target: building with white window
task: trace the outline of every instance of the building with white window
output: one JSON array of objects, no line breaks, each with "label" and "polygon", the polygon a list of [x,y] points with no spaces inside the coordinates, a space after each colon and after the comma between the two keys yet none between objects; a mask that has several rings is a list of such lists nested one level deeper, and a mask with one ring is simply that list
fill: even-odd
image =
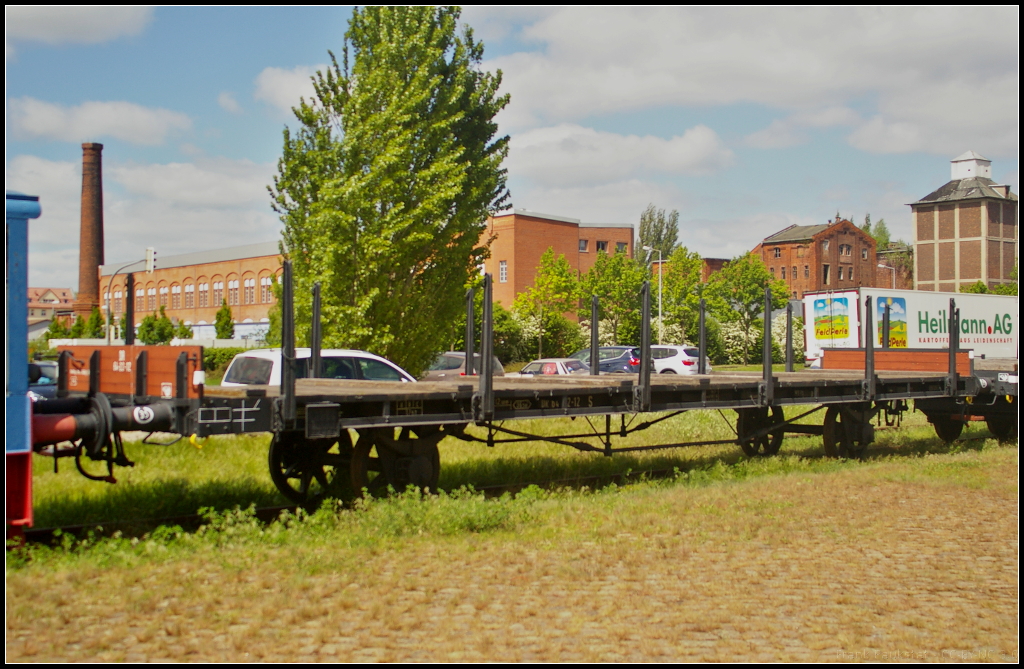
[{"label": "building with white window", "polygon": [[[551,247],[555,254],[565,256],[570,266],[580,275],[585,274],[594,265],[598,253],[611,253],[622,252],[633,258],[634,250],[634,228],[628,224],[586,224],[577,219],[517,209],[510,213],[488,218],[487,227],[481,239],[482,244],[493,238],[490,257],[484,264],[485,271],[494,276],[493,297],[506,308],[510,308],[516,296],[533,285],[542,255]],[[566,314],[575,319],[575,314]]]},{"label": "building with white window", "polygon": [[143,317],[164,307],[168,316],[177,324],[182,321],[191,326],[195,338],[214,338],[216,313],[226,301],[232,311],[236,338],[259,338],[269,327],[269,309],[275,303],[271,283],[282,272],[278,241],[261,243],[157,258],[157,270],[148,274],[142,261],[120,271],[115,278],[110,275],[125,263],[110,263],[100,267],[100,293],[104,302],[100,309],[105,311],[108,296],[111,311],[117,320],[124,314],[126,300],[119,297],[125,293],[126,273],[133,272],[135,281],[135,326],[139,325]]}]

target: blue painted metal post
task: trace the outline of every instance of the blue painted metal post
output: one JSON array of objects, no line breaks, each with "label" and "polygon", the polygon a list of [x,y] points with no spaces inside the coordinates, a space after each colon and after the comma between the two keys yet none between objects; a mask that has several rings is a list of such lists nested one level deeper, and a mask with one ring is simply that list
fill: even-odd
[{"label": "blue painted metal post", "polygon": [[28,392],[28,219],[39,218],[41,210],[37,197],[7,191],[6,196],[7,269],[6,284],[6,331],[8,344],[5,363],[7,378],[5,405],[6,411],[6,498],[8,535],[19,533],[21,527],[32,524],[31,483],[31,405]]}]

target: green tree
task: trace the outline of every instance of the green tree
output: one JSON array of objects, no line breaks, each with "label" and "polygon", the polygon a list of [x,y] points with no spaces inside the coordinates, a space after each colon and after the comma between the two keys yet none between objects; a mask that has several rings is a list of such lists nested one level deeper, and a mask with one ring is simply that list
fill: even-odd
[{"label": "green tree", "polygon": [[545,347],[544,342],[549,329],[553,333],[562,333],[567,327],[558,319],[550,318],[555,315],[560,316],[566,312],[575,312],[579,304],[579,280],[564,255],[555,256],[553,249],[549,247],[543,254],[535,275],[534,284],[516,298],[513,304],[513,311],[520,313],[524,318],[533,316],[538,319],[537,356],[542,357],[546,348],[549,356],[554,355],[552,347]]},{"label": "green tree", "polygon": [[168,344],[174,337],[174,326],[165,311],[165,307],[161,306],[159,312],[159,316],[154,313],[143,318],[138,329],[137,338],[142,344],[149,345]]},{"label": "green tree", "polygon": [[234,324],[232,310],[224,299],[221,307],[215,315],[215,335],[217,339],[230,339],[234,338]]},{"label": "green tree", "polygon": [[882,250],[887,249],[891,241],[890,233],[883,217],[873,227],[871,233],[876,242],[876,249]]},{"label": "green tree", "polygon": [[765,288],[770,287],[772,296],[771,305],[773,309],[785,307],[789,289],[784,281],[774,279],[759,257],[748,253],[732,260],[711,277],[708,286],[711,307],[721,321],[738,323],[742,334],[742,353],[743,365],[749,361],[751,345],[757,337],[758,323],[764,311]]},{"label": "green tree", "polygon": [[88,338],[106,338],[105,324],[105,320],[98,307],[93,307],[91,314],[85,323],[83,337]]},{"label": "green tree", "polygon": [[872,229],[870,213],[865,214],[865,220],[863,225],[861,227],[862,230],[869,235],[872,235]]},{"label": "green tree", "polygon": [[80,315],[76,317],[76,318],[69,332],[69,337],[77,339],[85,337],[86,327],[86,320]]},{"label": "green tree", "polygon": [[[519,321],[499,303],[495,302],[492,306],[494,337],[494,355],[504,364],[527,360],[531,352],[530,347],[526,341]],[[483,292],[478,288],[475,294],[474,321],[474,349],[478,354],[481,348],[480,337],[482,330]],[[460,317],[456,322],[451,347],[452,351],[465,351],[465,312]]]},{"label": "green tree", "polygon": [[641,249],[646,246],[656,250],[652,256],[655,260],[659,249],[663,258],[668,258],[675,248],[677,243],[679,212],[675,210],[668,214],[662,209],[658,209],[650,203],[640,216],[639,235]]},{"label": "green tree", "polygon": [[[685,246],[679,246],[668,258],[663,269],[662,282],[662,300],[663,318],[666,324],[676,324],[686,333],[690,333],[691,325],[698,318],[700,293],[703,287],[702,280],[703,260],[698,253],[689,251]],[[659,277],[653,276],[652,281],[656,282]]]},{"label": "green tree", "polygon": [[457,32],[460,9],[425,7],[368,7],[355,10],[346,33],[341,66],[331,52],[331,67],[313,77],[316,98],[292,108],[300,126],[294,134],[285,129],[283,152],[271,191],[274,207],[284,223],[283,250],[294,263],[297,326],[300,341],[308,325],[313,281],[322,281],[323,334],[325,345],[368,349],[391,359],[416,375],[450,342],[452,326],[463,307],[464,290],[489,252],[481,240],[487,215],[507,205],[506,171],[500,166],[508,151],[508,137],[497,138],[496,114],[508,103],[508,96],[497,96],[502,74],[482,70],[483,45],[475,40],[470,28]]},{"label": "green tree", "polygon": [[180,320],[178,325],[175,329],[174,337],[180,339],[193,339],[193,331],[191,326],[187,325],[184,320]]},{"label": "green tree", "polygon": [[631,315],[635,315],[641,309],[640,292],[643,282],[649,278],[648,267],[620,252],[610,256],[603,252],[596,255],[595,263],[591,269],[581,280],[581,294],[583,298],[580,313],[585,319],[590,317],[589,296],[598,295],[600,308],[599,320],[607,320],[612,330],[612,336],[615,343],[620,343],[620,328]]},{"label": "green tree", "polygon": [[530,307],[543,313],[551,312],[556,313],[575,312],[579,302],[579,281],[575,272],[569,264],[564,255],[555,256],[553,248],[549,247],[542,256],[536,272],[534,284],[516,298],[516,304]]},{"label": "green tree", "polygon": [[54,317],[51,321],[43,337],[48,340],[52,338],[60,339],[69,337],[70,333],[69,329],[60,318]]}]

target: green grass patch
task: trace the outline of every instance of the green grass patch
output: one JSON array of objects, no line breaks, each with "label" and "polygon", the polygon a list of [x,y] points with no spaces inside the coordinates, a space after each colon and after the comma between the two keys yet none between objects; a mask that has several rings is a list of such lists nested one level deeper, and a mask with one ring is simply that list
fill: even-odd
[{"label": "green grass patch", "polygon": [[[8,569],[70,567],[77,564],[133,565],[146,560],[174,559],[213,550],[260,551],[276,546],[304,546],[306,551],[361,549],[402,549],[410,539],[436,539],[497,533],[523,533],[594,536],[623,512],[646,514],[676,513],[664,508],[667,491],[706,488],[710,486],[742,486],[758,480],[782,487],[814,483],[824,476],[861,471],[864,476],[880,482],[941,484],[976,489],[988,486],[994,460],[1016,459],[1016,448],[1000,446],[992,439],[978,440],[976,448],[954,448],[942,455],[913,449],[900,453],[881,453],[863,462],[792,454],[771,458],[696,458],[683,468],[677,466],[670,477],[591,489],[567,487],[548,491],[532,485],[518,494],[489,499],[467,486],[450,493],[424,496],[414,489],[385,499],[363,499],[348,507],[331,500],[314,512],[285,513],[276,523],[264,524],[254,516],[255,504],[230,508],[202,508],[206,523],[196,532],[185,532],[179,527],[161,527],[140,538],[63,535],[54,546],[33,545],[9,554]],[[764,508],[749,509],[743,493],[737,493],[736,508],[719,503],[693,507],[692,512],[714,516],[740,512],[776,518],[786,513],[785,502],[773,502]],[[175,491],[179,498],[196,500],[213,487],[200,485]],[[131,486],[125,486],[126,496],[118,499],[130,501]],[[249,452],[262,445],[253,438]],[[153,490],[168,490],[174,487],[160,484]],[[152,490],[136,499],[152,499]],[[644,525],[643,517],[636,517],[637,528]],[[226,504],[230,496],[221,496],[218,501]],[[99,487],[113,492],[116,486]],[[208,481],[216,478],[207,470]]]},{"label": "green grass patch", "polygon": [[[262,435],[211,437],[198,449],[185,438],[169,446],[126,442],[127,456],[136,462],[135,468],[117,468],[118,483],[113,485],[84,479],[69,460],[60,461],[60,473],[54,474],[52,459],[34,456],[34,502],[36,527],[132,522],[196,514],[201,507],[221,512],[236,508],[288,505],[271,482],[267,462],[269,435]],[[781,474],[790,470],[827,471],[852,465],[824,458],[819,436],[793,436],[786,439],[779,457],[748,459],[737,446],[730,444],[617,454],[610,458],[598,453],[582,453],[568,447],[540,441],[500,444],[493,448],[449,438],[441,443],[441,488],[451,491],[468,486],[519,485],[611,476],[641,471],[678,471],[683,480],[736,480]],[[636,446],[733,438],[734,411],[695,411],[672,417],[624,439],[615,436],[612,446]],[[988,442],[984,439],[960,441],[951,446],[941,443],[921,414],[909,413],[902,429],[878,429],[867,460],[982,449]],[[555,419],[509,422],[510,428],[538,435],[551,436],[604,430],[603,416],[590,423],[583,419]],[[972,424],[963,437],[988,437],[983,424]],[[801,423],[821,423],[823,411],[801,419]],[[92,472],[106,473],[99,463],[85,462]],[[485,438],[485,430],[471,426],[470,433]],[[804,407],[787,408],[788,416],[804,412]],[[599,447],[598,438],[580,440]],[[635,417],[634,425],[653,416]],[[620,427],[617,416],[613,421],[613,431]]]}]

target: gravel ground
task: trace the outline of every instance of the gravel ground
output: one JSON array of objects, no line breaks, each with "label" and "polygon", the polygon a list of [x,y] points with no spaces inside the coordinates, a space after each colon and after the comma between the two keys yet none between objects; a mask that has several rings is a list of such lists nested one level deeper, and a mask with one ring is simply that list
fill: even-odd
[{"label": "gravel ground", "polygon": [[7,571],[7,661],[560,661],[981,661],[1018,662],[1018,506],[1016,448],[942,458],[973,463],[961,473],[918,475],[908,466],[878,465],[826,475],[780,477],[702,488],[675,487],[622,493],[620,502],[599,507],[580,495],[566,502],[562,525],[467,537],[411,539],[399,549],[350,551],[342,555],[323,548],[268,547],[257,555],[225,554],[147,562],[130,570],[92,566],[75,569]]}]

